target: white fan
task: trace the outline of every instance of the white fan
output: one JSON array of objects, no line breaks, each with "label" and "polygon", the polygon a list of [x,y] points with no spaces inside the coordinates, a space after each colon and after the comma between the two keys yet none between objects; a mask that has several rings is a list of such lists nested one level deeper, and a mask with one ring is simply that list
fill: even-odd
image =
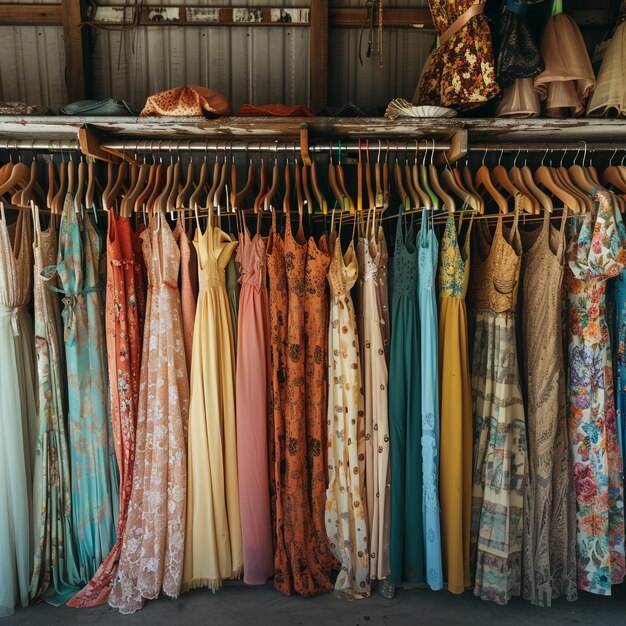
[{"label": "white fan", "polygon": [[395,119],[399,117],[437,118],[447,118],[454,117],[458,114],[455,110],[443,107],[427,105],[415,106],[410,102],[401,98],[396,98],[389,103],[384,116],[390,119]]}]

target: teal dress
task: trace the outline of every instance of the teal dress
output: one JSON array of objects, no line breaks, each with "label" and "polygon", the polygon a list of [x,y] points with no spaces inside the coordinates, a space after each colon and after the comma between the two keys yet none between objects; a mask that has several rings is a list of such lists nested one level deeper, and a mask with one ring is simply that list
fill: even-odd
[{"label": "teal dress", "polygon": [[443,585],[439,497],[439,452],[440,430],[438,364],[438,312],[435,291],[435,281],[439,244],[425,208],[422,215],[422,223],[418,236],[419,276],[418,294],[420,319],[421,393],[422,457],[423,499],[422,505],[423,519],[423,537],[425,552],[426,581],[433,590],[440,590]]},{"label": "teal dress", "polygon": [[67,194],[60,225],[57,265],[46,268],[46,274],[50,279],[56,272],[61,289],[49,287],[63,294],[63,317],[68,390],[69,430],[72,496],[72,516],[80,581],[83,586],[92,578],[103,559],[107,556],[116,540],[115,520],[118,484],[115,456],[107,412],[107,399],[102,287],[100,268],[102,240],[88,214],[80,225],[73,205],[72,196]]},{"label": "teal dress", "polygon": [[389,412],[391,472],[391,534],[390,561],[391,573],[387,580],[394,585],[401,582],[420,583],[424,582],[424,557],[422,511],[422,469],[420,391],[419,315],[417,298],[418,258],[417,251],[413,242],[413,220],[409,228],[405,229],[403,211],[401,207],[397,222],[393,270],[391,318],[391,338],[389,384]]}]

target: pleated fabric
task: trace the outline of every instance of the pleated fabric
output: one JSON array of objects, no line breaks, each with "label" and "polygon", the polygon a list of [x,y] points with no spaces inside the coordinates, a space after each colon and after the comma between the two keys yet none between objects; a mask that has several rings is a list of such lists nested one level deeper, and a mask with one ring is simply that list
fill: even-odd
[{"label": "pleated fabric", "polygon": [[240,279],[241,287],[239,300],[237,357],[236,380],[237,438],[239,494],[243,548],[244,580],[247,584],[264,584],[273,573],[273,550],[270,509],[267,442],[267,389],[269,374],[269,354],[267,347],[269,328],[268,296],[266,282],[265,241],[257,234],[252,239],[245,224],[240,236],[237,256],[240,266]]},{"label": "pleated fabric", "polygon": [[465,300],[470,273],[470,230],[465,234],[465,244],[462,250],[459,243],[453,215],[449,214],[441,240],[439,272],[439,353],[441,430],[440,495],[443,568],[448,590],[458,595],[471,585],[470,558],[470,526],[471,512],[473,436],[471,382],[469,367],[468,326]]},{"label": "pleated fabric", "polygon": [[191,376],[191,391],[188,448],[187,533],[185,547],[185,563],[183,581],[183,591],[199,587],[207,587],[216,591],[225,579],[240,577],[243,566],[243,553],[239,501],[235,404],[235,352],[232,321],[227,292],[225,268],[237,246],[226,233],[212,223],[212,215],[203,234],[199,226],[193,239],[198,257],[199,291],[195,324]]},{"label": "pleated fabric", "polygon": [[30,215],[26,210],[20,212],[15,226],[8,227],[3,209],[0,205],[0,373],[0,426],[2,434],[0,441],[0,572],[0,617],[11,615],[17,602],[24,607],[28,606],[33,553],[33,543],[31,529],[32,483],[37,434],[37,408],[35,394],[37,387],[37,372],[35,360],[33,325],[27,307],[31,297],[33,260]]}]

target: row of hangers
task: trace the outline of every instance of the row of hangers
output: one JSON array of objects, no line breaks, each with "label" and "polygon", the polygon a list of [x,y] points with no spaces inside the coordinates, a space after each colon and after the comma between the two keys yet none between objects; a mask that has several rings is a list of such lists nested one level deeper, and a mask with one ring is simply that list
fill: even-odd
[{"label": "row of hangers", "polygon": [[[261,155],[256,195],[251,196],[257,179],[257,168],[250,157],[244,185],[238,186],[237,170],[232,152],[229,160],[225,146],[223,159],[217,151],[213,162],[204,157],[197,181],[191,159],[185,173],[179,154],[170,152],[169,165],[159,150],[152,164],[121,161],[118,167],[108,162],[104,186],[99,182],[95,162],[83,158],[63,160],[58,166],[50,159],[45,185],[40,178],[39,165],[33,156],[31,165],[11,160],[0,168],[0,197],[16,207],[28,207],[31,201],[55,214],[60,214],[67,192],[72,194],[76,210],[81,211],[83,207],[95,207],[97,193],[105,210],[113,209],[126,218],[138,213],[182,213],[190,207],[194,212],[212,207],[220,214],[246,208],[257,213],[282,205],[283,212],[290,212],[293,199],[301,220],[303,212],[328,214],[328,203],[320,185],[315,159],[307,166],[295,150],[292,159],[287,155],[281,172],[277,153],[266,162]],[[569,167],[564,166],[565,150],[558,166],[544,164],[549,150],[545,151],[539,166],[532,171],[525,161],[522,167],[516,165],[521,152],[520,147],[510,168],[501,165],[505,148],[501,148],[497,166],[491,167],[485,164],[488,148],[484,152],[481,164],[474,173],[466,159],[465,166],[445,164],[441,170],[434,164],[435,140],[424,147],[417,140],[412,161],[406,155],[402,163],[397,150],[391,165],[388,144],[383,159],[381,141],[376,158],[371,159],[369,141],[362,150],[359,141],[356,164],[356,194],[351,194],[342,162],[342,145],[330,146],[327,179],[334,206],[341,211],[360,214],[363,208],[387,210],[390,200],[390,169],[400,201],[405,211],[424,207],[428,210],[470,210],[484,215],[487,203],[493,205],[499,213],[507,214],[516,203],[524,213],[553,212],[555,199],[574,213],[593,211],[592,191],[601,182],[593,163],[586,164],[586,143],[581,165],[577,163],[580,147]],[[616,147],[608,166],[602,173],[602,184],[613,187],[622,212],[625,204],[622,194],[626,194],[626,165],[612,165]]]}]

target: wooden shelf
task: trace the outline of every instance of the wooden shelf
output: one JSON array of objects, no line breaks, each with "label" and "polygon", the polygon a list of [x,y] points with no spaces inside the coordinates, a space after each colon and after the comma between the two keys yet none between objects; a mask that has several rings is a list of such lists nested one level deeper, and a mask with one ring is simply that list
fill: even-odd
[{"label": "wooden shelf", "polygon": [[428,137],[448,138],[458,129],[467,129],[470,143],[515,144],[523,149],[525,144],[544,144],[588,142],[626,144],[626,120],[582,118],[561,120],[543,119],[513,120],[509,119],[425,118],[404,118],[393,120],[382,118],[276,118],[226,117],[217,119],[166,117],[138,117],[1,116],[0,121],[0,139],[3,143],[7,141],[50,140],[54,141],[75,139],[80,128],[85,127],[98,131],[105,138],[120,140],[129,139],[151,141],[165,140],[178,139],[183,150],[185,140],[218,139],[231,139],[246,140],[299,137],[302,124],[307,124],[312,142],[317,138],[342,137],[399,140],[403,141]]}]

